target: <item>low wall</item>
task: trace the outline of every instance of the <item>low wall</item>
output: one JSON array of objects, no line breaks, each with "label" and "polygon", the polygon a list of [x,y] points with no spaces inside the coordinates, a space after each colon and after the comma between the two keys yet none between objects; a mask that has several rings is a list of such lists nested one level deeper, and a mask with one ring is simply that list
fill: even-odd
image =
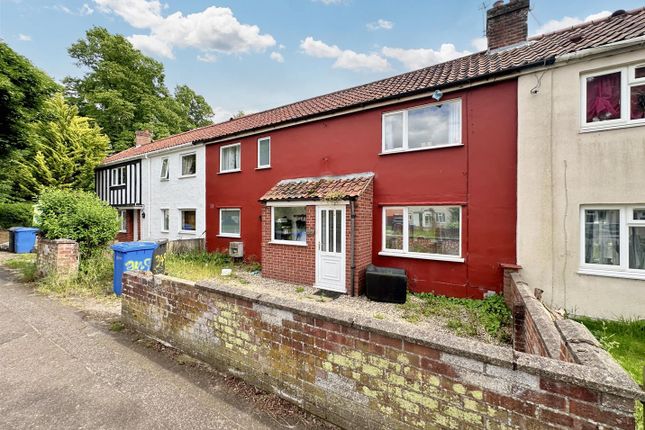
[{"label": "low wall", "polygon": [[131,272],[124,274],[122,316],[128,326],[170,343],[182,350],[278,395],[343,428],[597,428],[634,428],[634,398],[645,398],[634,382],[620,368],[601,372],[591,366],[559,361],[463,338],[424,331],[413,325],[373,319],[298,300],[281,298],[215,283],[191,283],[165,276]]},{"label": "low wall", "polygon": [[181,239],[173,240],[168,242],[167,251],[174,253],[181,253],[197,251],[205,251],[205,238],[198,238],[196,239]]},{"label": "low wall", "polygon": [[69,239],[61,239],[51,240],[40,238],[37,244],[37,275],[40,277],[51,275],[62,277],[69,277],[73,276],[78,272],[79,264],[79,247],[77,242]]}]

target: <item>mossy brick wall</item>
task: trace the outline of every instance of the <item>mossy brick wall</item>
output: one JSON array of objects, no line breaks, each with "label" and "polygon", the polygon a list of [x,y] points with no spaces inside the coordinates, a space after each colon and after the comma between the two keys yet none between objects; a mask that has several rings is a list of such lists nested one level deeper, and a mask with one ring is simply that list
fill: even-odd
[{"label": "mossy brick wall", "polygon": [[625,373],[613,370],[600,372],[597,368],[545,358],[462,338],[424,331],[413,325],[372,319],[340,311],[315,303],[251,292],[247,289],[212,283],[191,283],[164,276],[130,272],[124,275],[122,318],[128,326],[169,343],[221,369],[282,397],[343,428],[385,428],[390,429],[429,428],[514,429],[525,428],[615,428],[630,429],[634,427],[634,398],[643,395]]},{"label": "mossy brick wall", "polygon": [[79,264],[79,247],[77,242],[69,239],[61,239],[51,240],[39,238],[37,246],[37,274],[41,277],[51,275],[59,277],[69,277],[73,276],[78,272]]}]

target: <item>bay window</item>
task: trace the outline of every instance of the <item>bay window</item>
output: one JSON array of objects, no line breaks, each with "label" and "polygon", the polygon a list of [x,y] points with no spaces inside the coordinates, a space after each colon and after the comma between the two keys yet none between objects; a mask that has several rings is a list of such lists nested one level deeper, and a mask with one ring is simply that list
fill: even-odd
[{"label": "bay window", "polygon": [[382,122],[382,153],[419,150],[461,145],[461,99],[457,99],[394,112],[383,113]]},{"label": "bay window", "polygon": [[645,124],[645,64],[629,66],[598,72],[591,73],[583,75],[581,84],[582,102],[581,117],[582,129],[598,129],[641,124]]},{"label": "bay window", "polygon": [[297,245],[306,245],[306,206],[276,206],[272,208],[272,242]]},{"label": "bay window", "polygon": [[240,209],[236,208],[224,208],[219,211],[220,218],[219,229],[219,236],[239,238],[240,237],[241,223]]},{"label": "bay window", "polygon": [[645,205],[633,206],[582,207],[581,212],[581,262],[580,273],[633,278],[645,279]]},{"label": "bay window", "polygon": [[379,255],[432,259],[462,262],[461,251],[461,206],[408,206],[404,207],[383,207],[382,249]]},{"label": "bay window", "polygon": [[220,149],[220,173],[235,172],[240,171],[241,167],[241,144],[239,143],[223,146]]}]

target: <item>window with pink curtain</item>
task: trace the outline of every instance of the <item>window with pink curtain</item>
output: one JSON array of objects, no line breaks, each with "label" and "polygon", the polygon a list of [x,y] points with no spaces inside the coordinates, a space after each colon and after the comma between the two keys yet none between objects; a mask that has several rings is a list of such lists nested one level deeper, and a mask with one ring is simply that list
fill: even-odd
[{"label": "window with pink curtain", "polygon": [[586,93],[587,97],[586,116],[586,122],[590,123],[593,122],[617,119],[621,117],[621,71],[608,74],[586,78]]}]

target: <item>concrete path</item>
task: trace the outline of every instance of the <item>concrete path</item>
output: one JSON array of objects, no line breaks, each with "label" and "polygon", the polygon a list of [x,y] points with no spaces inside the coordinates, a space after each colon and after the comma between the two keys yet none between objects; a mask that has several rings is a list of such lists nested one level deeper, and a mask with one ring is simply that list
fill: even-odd
[{"label": "concrete path", "polygon": [[0,428],[5,429],[231,429],[298,428],[311,427],[312,422],[307,419],[302,420],[276,419],[274,414],[257,410],[250,401],[236,394],[220,375],[192,366],[182,366],[170,356],[147,347],[131,333],[115,333],[108,330],[106,325],[89,319],[82,313],[57,301],[35,294],[28,286],[12,282],[7,272],[0,267]]}]

